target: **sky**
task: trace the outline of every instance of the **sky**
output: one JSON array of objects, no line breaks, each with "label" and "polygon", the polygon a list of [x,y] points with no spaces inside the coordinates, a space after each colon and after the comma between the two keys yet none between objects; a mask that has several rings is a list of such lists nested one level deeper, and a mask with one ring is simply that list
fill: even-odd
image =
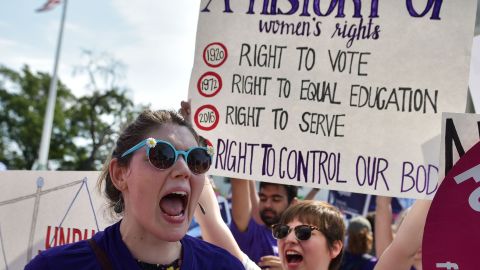
[{"label": "sky", "polygon": [[[85,76],[73,74],[74,68],[86,62],[81,50],[92,50],[95,54],[108,53],[126,66],[125,78],[119,84],[130,89],[128,96],[137,104],[150,104],[153,109],[177,109],[181,100],[187,99],[189,79],[193,63],[196,29],[198,17],[199,1],[163,1],[141,0],[130,1],[124,0],[68,0],[68,8],[59,69],[59,77],[78,97],[88,92],[85,87],[87,80]],[[18,70],[27,63],[32,70],[52,73],[58,33],[62,9],[60,5],[50,11],[40,13],[34,12],[48,0],[16,0],[0,2],[0,64]],[[473,43],[471,73],[469,82],[477,113],[480,109],[480,35],[480,28],[477,21],[476,37]]]},{"label": "sky", "polygon": [[[137,104],[150,104],[153,109],[178,109],[181,100],[187,99],[189,79],[193,63],[196,29],[198,17],[199,1],[103,0],[68,0],[67,13],[58,73],[60,79],[78,96],[86,94],[87,77],[73,73],[75,67],[86,63],[82,50],[90,50],[97,54],[107,53],[126,66],[125,76],[119,85],[129,88],[128,96]],[[32,70],[52,73],[62,10],[61,4],[49,11],[39,13],[34,11],[48,0],[16,0],[0,2],[0,64],[19,71],[23,65],[28,64]]]}]

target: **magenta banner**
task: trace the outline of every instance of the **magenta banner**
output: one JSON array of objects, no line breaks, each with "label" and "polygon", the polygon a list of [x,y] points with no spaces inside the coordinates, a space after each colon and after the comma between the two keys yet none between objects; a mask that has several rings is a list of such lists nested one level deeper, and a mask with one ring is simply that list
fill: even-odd
[{"label": "magenta banner", "polygon": [[480,141],[464,155],[460,159],[449,172],[440,186],[435,196],[428,214],[424,234],[422,251],[423,255],[423,269],[449,269],[453,270],[464,269],[479,269],[478,262],[478,247],[480,240]]}]

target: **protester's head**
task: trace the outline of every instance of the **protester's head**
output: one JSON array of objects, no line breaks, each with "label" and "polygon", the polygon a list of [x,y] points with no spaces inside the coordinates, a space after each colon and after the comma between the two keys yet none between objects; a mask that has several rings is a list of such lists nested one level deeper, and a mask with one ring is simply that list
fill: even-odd
[{"label": "protester's head", "polygon": [[373,236],[370,222],[365,218],[360,216],[351,219],[349,223],[347,233],[348,231],[348,242],[346,250],[352,254],[356,255],[360,255],[368,253],[371,251],[373,244]]},{"label": "protester's head", "polygon": [[279,223],[273,226],[273,231],[274,237],[278,239],[279,255],[281,259],[284,269],[303,269],[336,270],[340,266],[345,232],[345,227],[342,216],[339,210],[326,202],[305,200],[292,205],[283,213]]},{"label": "protester's head", "polygon": [[148,236],[152,236],[165,241],[177,241],[184,236],[189,226],[204,184],[204,174],[210,166],[211,158],[208,154],[207,148],[199,148],[199,141],[198,136],[188,123],[178,114],[172,111],[154,111],[146,110],[139,115],[135,121],[122,132],[113,151],[111,160],[107,162],[99,180],[113,210],[123,217],[122,225],[128,226],[138,233]]},{"label": "protester's head", "polygon": [[264,182],[260,182],[259,193],[258,193],[260,201],[259,202],[259,206],[260,216],[265,225],[270,226],[274,224],[278,223],[281,215],[287,208],[291,204],[296,201],[298,187],[286,185],[269,183]]}]

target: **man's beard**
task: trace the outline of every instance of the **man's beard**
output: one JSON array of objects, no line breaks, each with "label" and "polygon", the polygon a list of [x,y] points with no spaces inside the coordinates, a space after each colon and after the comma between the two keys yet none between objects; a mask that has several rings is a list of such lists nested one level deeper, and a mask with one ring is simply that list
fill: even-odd
[{"label": "man's beard", "polygon": [[[260,212],[260,216],[262,220],[266,226],[270,227],[270,226],[278,223],[280,219],[280,215],[279,215],[274,211],[270,209],[265,209]],[[270,212],[273,213],[273,216],[269,215],[267,217],[266,212]]]}]

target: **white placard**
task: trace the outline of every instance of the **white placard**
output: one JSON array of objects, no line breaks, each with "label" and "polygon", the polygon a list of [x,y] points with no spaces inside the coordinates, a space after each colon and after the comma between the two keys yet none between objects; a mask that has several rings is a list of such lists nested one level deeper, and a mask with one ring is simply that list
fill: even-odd
[{"label": "white placard", "polygon": [[471,49],[477,0],[469,0],[461,2],[436,0],[368,1],[311,1],[288,0],[256,1],[202,0],[200,5],[194,65],[189,90],[195,126],[202,136],[209,138],[216,150],[210,174],[346,191],[414,198],[431,198],[436,190],[439,146],[427,156],[422,155],[422,146],[441,134],[441,112],[464,112],[465,108]]},{"label": "white placard", "polygon": [[1,185],[0,196],[0,269],[23,269],[29,258],[33,257],[40,251],[55,246],[90,238],[96,232],[103,229],[114,221],[107,214],[105,206],[106,200],[100,196],[96,189],[99,172],[17,171],[5,171],[0,173],[0,181]]},{"label": "white placard", "polygon": [[440,164],[439,178],[442,179],[461,157],[471,148],[480,141],[480,114],[462,113],[443,113],[442,118],[442,132],[441,141]]},{"label": "white placard", "polygon": [[473,103],[475,109],[475,113],[480,111],[480,36],[476,36],[473,40],[471,60],[470,70],[469,85]]}]

